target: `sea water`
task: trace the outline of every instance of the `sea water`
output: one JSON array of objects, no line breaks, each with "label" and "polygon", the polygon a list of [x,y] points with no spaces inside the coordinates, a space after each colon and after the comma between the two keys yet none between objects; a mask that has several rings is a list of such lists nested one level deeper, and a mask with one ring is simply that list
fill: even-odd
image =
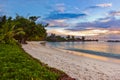
[{"label": "sea water", "polygon": [[47,45],[49,45],[53,47],[62,49],[74,51],[83,53],[84,54],[88,54],[100,56],[113,58],[120,59],[120,43],[118,42],[47,42]]}]

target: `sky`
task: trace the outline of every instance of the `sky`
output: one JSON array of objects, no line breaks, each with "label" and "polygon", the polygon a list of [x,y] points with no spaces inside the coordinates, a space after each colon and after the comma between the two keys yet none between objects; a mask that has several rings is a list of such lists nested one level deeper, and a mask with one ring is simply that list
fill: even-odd
[{"label": "sky", "polygon": [[23,0],[0,0],[0,15],[5,15],[15,17],[17,13],[18,14],[27,18],[27,17],[32,16],[41,16],[41,20],[37,22],[49,23],[49,26],[46,28],[48,33],[54,33],[58,35],[67,35],[80,36],[99,37],[116,39],[118,38],[120,39],[120,0],[31,0],[27,1]]}]

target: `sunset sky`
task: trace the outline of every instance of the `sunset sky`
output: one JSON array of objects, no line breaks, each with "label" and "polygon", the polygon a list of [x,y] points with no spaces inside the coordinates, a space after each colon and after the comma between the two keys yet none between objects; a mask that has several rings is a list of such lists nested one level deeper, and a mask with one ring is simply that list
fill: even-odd
[{"label": "sunset sky", "polygon": [[32,16],[41,16],[41,21],[44,23],[49,23],[49,25],[47,28],[48,33],[53,33],[61,35],[66,35],[85,36],[108,36],[112,38],[118,38],[120,34],[120,0],[25,0],[0,0],[0,15],[5,15],[15,17],[16,13],[20,15],[25,17]]}]

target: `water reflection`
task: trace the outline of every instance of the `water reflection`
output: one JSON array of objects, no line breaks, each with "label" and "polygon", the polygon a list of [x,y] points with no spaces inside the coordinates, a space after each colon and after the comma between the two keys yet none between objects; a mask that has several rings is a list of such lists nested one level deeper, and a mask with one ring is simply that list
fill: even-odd
[{"label": "water reflection", "polygon": [[[49,42],[46,44],[51,45],[54,47],[60,48],[63,49],[71,49],[69,48],[73,49],[71,48],[76,49],[87,50],[91,50],[91,52],[94,51],[92,52],[96,51],[94,52],[100,52],[104,54],[104,53],[107,54],[111,53],[114,54],[120,54],[120,43],[115,43],[101,42]],[[109,58],[102,56],[95,55],[87,53],[87,54],[82,52],[70,51],[73,53],[78,55],[87,57],[106,61],[120,62],[120,60],[111,58]]]},{"label": "water reflection", "polygon": [[112,53],[115,54],[120,54],[120,43],[116,43],[102,42],[48,42],[50,43],[46,43],[55,47],[56,47],[60,48],[65,49],[73,48],[86,50],[90,50],[98,52]]}]

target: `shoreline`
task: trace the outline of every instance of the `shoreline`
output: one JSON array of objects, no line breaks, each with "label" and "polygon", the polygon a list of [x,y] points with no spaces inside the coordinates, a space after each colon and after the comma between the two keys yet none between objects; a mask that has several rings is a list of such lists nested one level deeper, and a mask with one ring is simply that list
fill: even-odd
[{"label": "shoreline", "polygon": [[105,62],[103,61],[116,64],[120,64],[120,59],[107,57],[101,56],[96,55],[87,53],[79,52],[70,50],[66,50],[61,48],[56,48],[50,45],[43,45],[43,46],[54,49],[60,51],[67,53],[76,55],[81,56],[87,58],[98,60],[102,61]]},{"label": "shoreline", "polygon": [[29,54],[35,58],[36,58],[42,62],[46,64],[48,64],[48,66],[56,68],[63,71],[69,75],[70,76],[76,79],[77,80],[86,80],[84,79],[89,80],[116,80],[120,79],[120,64],[115,64],[111,62],[96,60],[97,59],[92,59],[79,55],[79,56],[76,54],[71,53],[58,50],[50,47],[43,46],[39,43],[41,42],[28,42],[28,44],[26,45],[22,45],[23,49]]},{"label": "shoreline", "polygon": [[120,59],[112,58],[101,56],[91,54],[87,53],[83,54],[85,53],[74,51],[61,49],[60,48],[56,48],[52,47],[52,49],[53,49],[65,52],[66,53],[73,54],[79,56],[80,56],[91,59],[99,60],[105,62],[107,62],[115,64],[120,64]]}]

